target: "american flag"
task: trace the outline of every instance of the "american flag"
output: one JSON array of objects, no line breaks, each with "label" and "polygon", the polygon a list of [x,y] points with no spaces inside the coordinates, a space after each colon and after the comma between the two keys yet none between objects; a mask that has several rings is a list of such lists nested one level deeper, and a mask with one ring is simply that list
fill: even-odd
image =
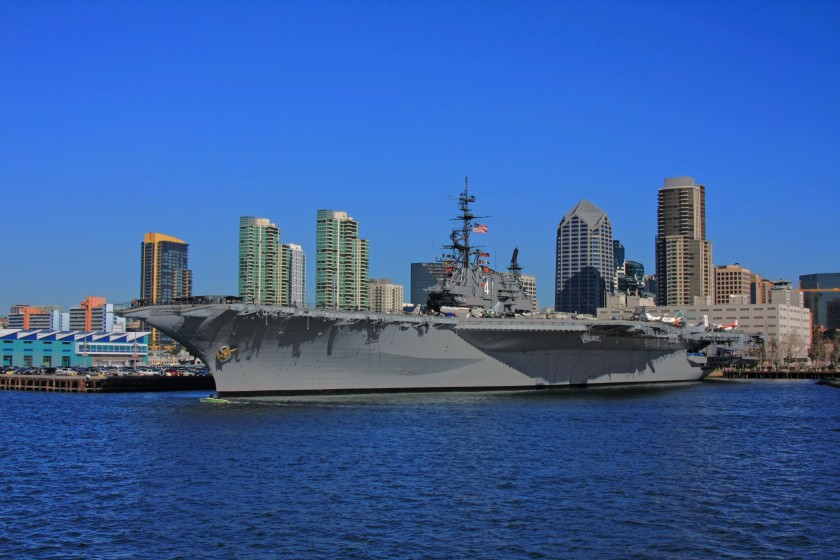
[{"label": "american flag", "polygon": [[485,225],[476,223],[473,228],[472,231],[474,233],[488,233],[488,227]]}]

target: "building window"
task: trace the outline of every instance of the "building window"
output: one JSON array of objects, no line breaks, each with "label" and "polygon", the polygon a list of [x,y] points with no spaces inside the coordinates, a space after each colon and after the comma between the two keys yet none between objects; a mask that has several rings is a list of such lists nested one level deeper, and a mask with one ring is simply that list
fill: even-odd
[{"label": "building window", "polygon": [[24,366],[27,367],[32,367],[32,362],[33,362],[31,354],[30,356],[24,356]]},{"label": "building window", "polygon": [[51,356],[44,356],[43,361],[43,367],[49,368],[50,366],[51,368]]},{"label": "building window", "polygon": [[11,366],[12,364],[12,356],[10,355],[4,355],[3,358],[3,365],[6,366]]},{"label": "building window", "polygon": [[62,356],[62,367],[69,367],[70,365],[70,357],[68,356]]}]

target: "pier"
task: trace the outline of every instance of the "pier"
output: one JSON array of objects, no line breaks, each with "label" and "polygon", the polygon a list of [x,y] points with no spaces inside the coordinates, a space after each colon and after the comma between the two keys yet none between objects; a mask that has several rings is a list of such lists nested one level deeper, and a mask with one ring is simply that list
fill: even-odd
[{"label": "pier", "polygon": [[213,377],[208,375],[194,376],[144,376],[140,375],[124,376],[94,376],[24,375],[16,374],[14,375],[0,375],[0,390],[42,391],[55,392],[73,392],[77,393],[88,392],[98,393],[183,391],[196,390],[215,390],[215,383]]},{"label": "pier", "polygon": [[838,376],[838,372],[834,371],[806,370],[749,370],[723,369],[721,377],[728,379],[809,379],[820,380],[832,378]]}]

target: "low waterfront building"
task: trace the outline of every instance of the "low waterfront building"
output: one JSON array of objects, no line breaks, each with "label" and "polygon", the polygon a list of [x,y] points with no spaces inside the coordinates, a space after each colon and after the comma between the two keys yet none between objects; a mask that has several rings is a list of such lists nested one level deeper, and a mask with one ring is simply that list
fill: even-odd
[{"label": "low waterfront building", "polygon": [[11,328],[0,330],[0,351],[3,366],[57,368],[63,367],[128,366],[148,362],[149,332],[132,332],[120,333],[42,330],[28,330]]},{"label": "low waterfront building", "polygon": [[686,324],[699,324],[707,320],[711,328],[731,326],[737,322],[734,331],[750,334],[761,334],[765,336],[767,356],[777,359],[791,358],[799,360],[806,359],[811,345],[811,311],[803,306],[802,294],[792,289],[788,283],[779,282],[771,292],[771,302],[766,304],[749,304],[749,295],[733,296],[731,302],[715,305],[673,306],[647,306],[640,300],[631,301],[628,297],[626,304],[617,298],[610,298],[610,307],[598,308],[598,319],[625,319],[630,317],[635,309],[642,307],[652,315],[673,317],[681,313]]}]

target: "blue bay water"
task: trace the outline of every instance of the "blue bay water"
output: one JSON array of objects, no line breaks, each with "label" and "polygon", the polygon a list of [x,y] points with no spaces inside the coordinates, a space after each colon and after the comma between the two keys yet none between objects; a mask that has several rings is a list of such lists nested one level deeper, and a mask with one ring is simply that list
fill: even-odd
[{"label": "blue bay water", "polygon": [[199,403],[199,393],[97,394],[0,393],[3,429],[0,441],[0,558],[339,558],[840,558],[840,391],[811,382],[706,382],[694,384],[510,393],[431,394],[280,398],[212,405]]}]

